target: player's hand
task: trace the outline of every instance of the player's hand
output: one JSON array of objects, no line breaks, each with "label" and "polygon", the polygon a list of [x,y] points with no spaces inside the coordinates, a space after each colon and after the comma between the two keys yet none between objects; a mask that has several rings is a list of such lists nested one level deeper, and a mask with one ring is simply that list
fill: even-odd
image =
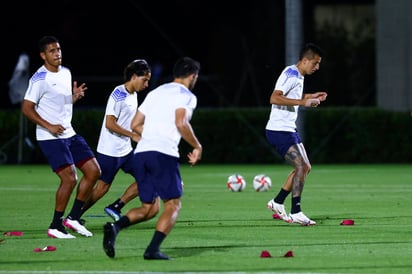
[{"label": "player's hand", "polygon": [[316,107],[320,104],[320,100],[316,98],[309,98],[305,100],[304,106],[307,107]]},{"label": "player's hand", "polygon": [[137,143],[140,141],[141,137],[142,136],[134,132],[132,132],[131,140]]},{"label": "player's hand", "polygon": [[194,165],[201,159],[202,151],[202,149],[200,148],[194,148],[192,151],[187,154],[187,156],[189,160],[188,162],[193,166]]},{"label": "player's hand", "polygon": [[73,84],[73,96],[75,101],[84,97],[85,96],[85,92],[87,89],[87,87],[85,83],[82,83],[78,88],[77,83],[77,81],[74,81]]},{"label": "player's hand", "polygon": [[56,136],[63,134],[63,133],[65,129],[62,125],[50,125],[48,128],[49,132]]},{"label": "player's hand", "polygon": [[312,94],[312,98],[316,98],[320,100],[321,101],[325,101],[327,96],[327,93],[325,92],[316,92]]}]

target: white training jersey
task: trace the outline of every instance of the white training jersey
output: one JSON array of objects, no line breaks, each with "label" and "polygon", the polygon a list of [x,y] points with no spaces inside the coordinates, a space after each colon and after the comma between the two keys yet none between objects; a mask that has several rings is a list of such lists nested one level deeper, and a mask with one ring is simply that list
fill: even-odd
[{"label": "white training jersey", "polygon": [[[266,126],[266,130],[296,132],[296,121],[297,119],[299,106],[284,106],[272,104],[271,109],[270,116]],[[300,73],[296,65],[292,65],[286,67],[278,78],[275,86],[275,90],[281,90],[284,96],[291,99],[302,99],[303,92],[304,76],[300,74]]]},{"label": "white training jersey", "polygon": [[51,124],[61,124],[65,129],[62,135],[54,135],[45,128],[38,125],[36,127],[36,139],[40,140],[63,139],[71,137],[76,134],[71,124],[73,110],[72,91],[72,81],[70,69],[60,66],[58,72],[49,72],[44,65],[34,73],[29,82],[28,88],[25,94],[24,99],[35,103],[35,109],[40,116]]},{"label": "white training jersey", "polygon": [[126,155],[132,151],[133,149],[130,137],[118,134],[109,130],[106,126],[106,116],[111,115],[115,116],[117,120],[117,124],[127,130],[131,131],[131,122],[136,112],[138,105],[137,92],[129,93],[123,84],[118,86],[113,90],[108,99],[104,118],[101,129],[97,147],[97,152],[110,156],[117,157],[121,157]]},{"label": "white training jersey", "polygon": [[193,93],[182,84],[172,82],[164,84],[149,92],[144,101],[139,107],[139,111],[145,115],[145,119],[141,138],[136,147],[135,152],[152,151],[156,151],[173,156],[179,157],[178,145],[181,139],[181,136],[175,124],[175,110],[181,108],[185,108],[188,120],[190,120],[197,103],[197,98]]}]

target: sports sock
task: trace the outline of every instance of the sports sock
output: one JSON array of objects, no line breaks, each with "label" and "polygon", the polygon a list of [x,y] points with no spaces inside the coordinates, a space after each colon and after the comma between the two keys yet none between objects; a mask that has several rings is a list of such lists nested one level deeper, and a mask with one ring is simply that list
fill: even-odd
[{"label": "sports sock", "polygon": [[301,211],[301,207],[300,203],[301,201],[301,197],[299,196],[297,197],[292,197],[292,201],[291,214],[299,213]]},{"label": "sports sock", "polygon": [[84,201],[81,201],[77,199],[75,199],[73,206],[69,215],[68,216],[70,219],[75,220],[80,220],[81,210],[84,204]]},{"label": "sports sock", "polygon": [[64,213],[65,212],[58,211],[54,211],[54,214],[52,222],[50,226],[48,227],[51,229],[58,229],[62,227],[62,221]]},{"label": "sports sock", "polygon": [[160,250],[160,246],[163,241],[166,237],[167,235],[159,231],[155,231],[155,232],[152,239],[150,243],[146,249],[145,253],[150,253],[152,254]]},{"label": "sports sock", "polygon": [[279,204],[283,204],[287,196],[289,195],[290,191],[284,190],[286,189],[281,188],[281,189],[277,195],[274,199],[275,202]]},{"label": "sports sock", "polygon": [[109,207],[118,211],[120,211],[124,206],[125,205],[123,201],[122,202],[120,198],[118,199],[113,203],[108,206]]},{"label": "sports sock", "polygon": [[122,216],[119,220],[114,223],[119,229],[119,230],[127,227],[131,225],[129,218],[126,216]]}]

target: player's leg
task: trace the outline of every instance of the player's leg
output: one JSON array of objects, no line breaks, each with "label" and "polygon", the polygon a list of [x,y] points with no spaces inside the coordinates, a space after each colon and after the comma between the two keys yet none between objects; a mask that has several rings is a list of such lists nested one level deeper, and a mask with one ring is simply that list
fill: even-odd
[{"label": "player's leg", "polygon": [[[114,223],[109,223],[109,222],[104,225],[103,246],[106,255],[113,258],[115,255],[115,244],[118,233],[123,229],[128,227],[132,225],[149,219],[154,217],[157,213],[159,209],[159,198],[157,198],[151,203],[144,203],[143,201],[141,207],[130,209],[127,213]],[[154,213],[154,215],[150,215]]]},{"label": "player's leg", "polygon": [[[112,203],[104,208],[105,213],[107,214],[115,221],[119,220],[121,216],[121,209],[130,201],[138,196],[138,187],[136,182],[132,182],[124,192],[121,197],[117,199]],[[128,155],[120,158],[119,161],[121,161],[121,165],[119,166],[124,172],[129,174],[134,178],[134,154],[132,150]]]},{"label": "player's leg", "polygon": [[172,259],[160,251],[161,244],[173,228],[179,215],[180,210],[182,206],[180,197],[182,196],[183,190],[178,158],[160,153],[153,153],[150,164],[152,173],[151,174],[151,184],[155,189],[157,193],[163,201],[163,210],[156,224],[156,230],[151,240],[144,253],[144,259],[149,260],[167,260]]},{"label": "player's leg", "polygon": [[307,158],[305,149],[302,144],[295,144],[290,147],[285,155],[286,162],[293,166],[294,170],[291,174],[292,193],[292,197],[301,196],[305,182],[306,177],[310,170],[311,166]]},{"label": "player's leg", "polygon": [[306,152],[302,143],[299,143],[291,146],[285,156],[287,162],[294,166],[294,175],[292,179],[292,201],[291,212],[290,217],[293,223],[296,223],[304,225],[314,225],[317,223],[315,221],[311,220],[302,212],[301,207],[301,198],[306,178],[311,169],[311,165],[307,157]]},{"label": "player's leg", "polygon": [[81,215],[81,216],[99,200],[107,193],[110,188],[111,184],[109,184],[99,179],[93,189],[89,198],[87,199],[82,208]]},{"label": "player's leg", "polygon": [[[292,170],[288,175],[283,185],[273,199],[269,200],[267,204],[267,208],[273,211],[276,214],[273,214],[273,218],[280,219],[290,223],[290,218],[286,211],[284,206],[284,202],[292,190],[293,184],[293,179],[295,175],[295,170]],[[300,140],[295,132],[273,131],[267,130],[266,135],[267,139],[271,145],[275,148],[279,155],[285,159],[285,156],[292,145],[296,144]]]},{"label": "player's leg", "polygon": [[82,136],[76,135],[70,139],[70,148],[75,164],[82,172],[82,176],[77,187],[76,197],[71,210],[64,222],[64,225],[72,230],[77,232],[82,235],[89,237],[94,235],[84,227],[80,222],[81,210],[85,202],[90,196],[92,190],[101,173],[100,167],[92,151]]},{"label": "player's leg", "polygon": [[[76,171],[70,151],[65,140],[58,139],[56,140],[52,140],[38,141],[39,146],[50,165],[52,169],[60,179],[60,183],[56,191],[55,198],[55,206],[53,218],[47,232],[49,237],[56,238],[76,238],[68,233],[64,227],[62,221],[66,208],[77,182],[77,176]],[[61,153],[54,153],[58,151]]]},{"label": "player's leg", "polygon": [[131,201],[133,199],[137,197],[138,195],[138,183],[136,182],[132,182],[125,191],[120,198],[120,199],[124,205]]},{"label": "player's leg", "polygon": [[[124,192],[121,197],[106,207],[105,208],[105,212],[111,216],[115,221],[119,219],[121,215],[121,209],[130,201],[138,196],[138,186],[136,182],[132,182]],[[117,218],[113,218],[114,216],[113,214],[120,216]],[[110,215],[110,211],[115,212],[111,214]]]},{"label": "player's leg", "polygon": [[70,165],[60,169],[56,172],[60,179],[60,183],[58,188],[56,192],[55,205],[55,210],[52,223],[49,227],[48,232],[48,236],[54,238],[76,238],[67,232],[62,223],[65,210],[70,199],[72,193],[77,183],[76,179],[77,177],[76,170],[74,165]]}]

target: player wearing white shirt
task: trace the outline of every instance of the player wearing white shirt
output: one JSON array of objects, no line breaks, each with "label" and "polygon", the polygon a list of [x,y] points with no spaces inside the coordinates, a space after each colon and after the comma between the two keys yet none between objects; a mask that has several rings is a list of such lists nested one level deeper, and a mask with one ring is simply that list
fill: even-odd
[{"label": "player wearing white shirt", "polygon": [[146,96],[145,101],[138,110],[145,115],[145,127],[140,140],[135,150],[135,153],[147,151],[157,151],[175,157],[179,157],[178,145],[181,139],[181,135],[175,124],[175,116],[173,114],[175,110],[181,108],[186,110],[187,119],[190,120],[192,114],[197,104],[197,99],[191,91],[186,88],[183,84],[172,82],[163,85],[160,87],[152,91]]},{"label": "player wearing white shirt", "polygon": [[[97,148],[97,152],[110,156],[119,157],[127,155],[133,149],[130,136],[120,134],[113,130],[109,129],[106,125],[108,122],[108,116],[116,119],[116,124],[127,130],[132,136],[132,132],[130,128],[131,121],[136,112],[138,104],[137,93],[133,91],[129,92],[126,88],[124,83],[116,87],[109,97],[107,104],[98,142]],[[148,80],[144,79],[143,84],[148,83]],[[146,88],[144,85],[141,89]]]},{"label": "player wearing white shirt", "polygon": [[[298,115],[298,105],[280,105],[272,104],[271,109],[269,120],[266,127],[267,130],[281,131],[296,132],[296,122]],[[286,67],[280,75],[277,81],[275,86],[275,90],[280,90],[288,98],[298,100],[302,98],[304,77],[305,76],[301,75],[296,65],[293,65]]]},{"label": "player wearing white shirt", "polygon": [[[299,106],[312,107],[317,107],[321,101],[326,100],[327,92],[303,93],[304,76],[312,74],[319,69],[322,56],[322,50],[316,45],[309,43],[304,46],[300,53],[298,63],[285,68],[277,79],[275,87],[270,97],[271,109],[270,116],[266,126],[266,136],[268,141],[278,152],[286,162],[293,166],[293,170],[288,176],[283,186],[277,195],[267,203],[267,207],[275,213],[277,217],[289,223],[295,223],[303,225],[315,225],[316,222],[308,218],[301,210],[301,196],[306,178],[310,171],[311,165],[304,147],[296,128],[296,121],[298,117],[298,110]],[[284,201],[291,191],[292,192],[291,207],[290,215],[286,214],[284,206]]]},{"label": "player wearing white shirt", "polygon": [[[120,169],[133,176],[133,155],[134,157],[132,141],[137,142],[140,136],[131,131],[131,122],[138,108],[138,103],[137,92],[141,91],[147,88],[151,75],[151,68],[145,60],[138,59],[131,62],[125,67],[123,75],[124,83],[115,87],[108,98],[104,117],[97,146],[97,159],[101,167],[102,173],[93,190],[91,195],[82,208],[82,215],[86,211],[108,192],[115,177]],[[115,220],[119,219],[121,215],[121,208],[129,201],[138,195],[138,190],[137,183],[133,182],[127,189],[122,197],[118,199],[111,205],[105,207],[104,211]],[[154,209],[153,216],[158,212]]]},{"label": "player wearing white shirt", "polygon": [[[47,231],[48,237],[65,239],[76,238],[65,230],[66,227],[82,235],[89,237],[94,235],[79,222],[81,208],[89,196],[94,184],[100,175],[100,168],[92,151],[82,136],[77,135],[71,124],[73,108],[73,103],[82,98],[87,88],[84,83],[78,87],[77,82],[73,82],[73,89],[70,70],[62,66],[62,53],[58,39],[53,36],[45,36],[39,40],[40,57],[44,60],[44,65],[38,69],[31,78],[23,102],[22,111],[25,116],[36,124],[36,136],[37,142],[48,161],[52,169],[60,178],[60,183],[55,196],[55,209],[52,221]],[[77,183],[77,172],[76,167],[80,169],[83,175],[77,186],[76,197],[71,210],[65,220],[63,216],[72,193]]]},{"label": "player wearing white shirt", "polygon": [[135,150],[135,178],[139,184],[139,196],[142,203],[141,207],[131,209],[115,223],[107,223],[104,227],[103,247],[106,254],[110,257],[115,257],[115,240],[120,230],[146,220],[158,196],[163,202],[164,208],[158,219],[155,232],[152,239],[144,253],[144,260],[166,260],[171,259],[160,251],[160,245],[173,228],[181,208],[182,184],[180,170],[178,145],[182,137],[193,149],[187,156],[191,165],[195,165],[200,160],[202,153],[202,148],[190,124],[190,119],[197,104],[197,99],[191,91],[194,87],[197,81],[200,64],[187,56],[176,61],[173,71],[174,79],[172,83],[163,84],[149,93],[139,108],[132,122],[132,130],[141,136]]},{"label": "player wearing white shirt", "polygon": [[[35,103],[36,112],[45,120],[52,124],[60,124],[66,129],[59,135],[54,134],[44,127],[39,124],[36,124],[36,140],[45,140],[69,138],[76,134],[71,124],[72,116],[73,113],[71,73],[66,67],[60,66],[59,70],[53,73],[48,70],[44,64],[36,71],[30,80],[28,89],[25,95],[24,99]],[[39,103],[41,99],[41,104]]]}]

